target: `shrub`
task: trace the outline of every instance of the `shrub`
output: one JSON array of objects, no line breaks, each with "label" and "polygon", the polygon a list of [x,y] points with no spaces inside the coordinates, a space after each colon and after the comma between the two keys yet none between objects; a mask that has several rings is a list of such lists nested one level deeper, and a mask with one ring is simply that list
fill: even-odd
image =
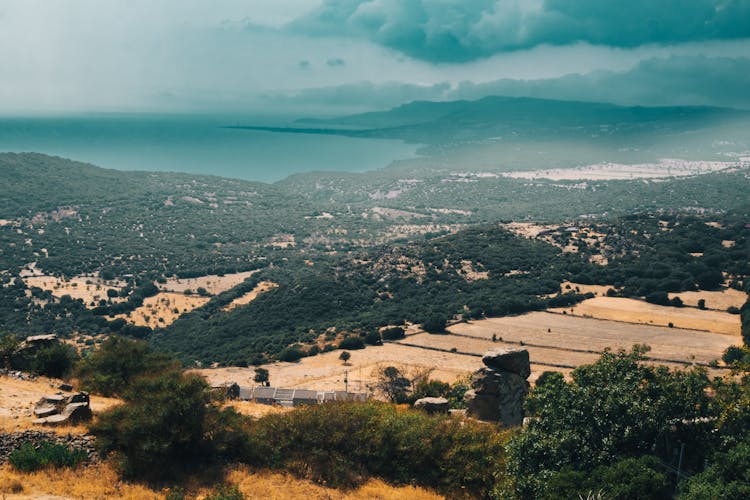
[{"label": "shrub", "polygon": [[172,369],[176,369],[177,363],[166,355],[153,352],[148,345],[140,341],[126,339],[118,336],[111,336],[104,341],[99,349],[90,354],[78,367],[77,375],[84,390],[108,396],[121,394],[134,379],[145,374],[153,375]]},{"label": "shrub", "polygon": [[392,327],[386,329],[382,331],[381,335],[383,340],[396,340],[401,339],[405,337],[405,330],[401,327]]},{"label": "shrub", "polygon": [[212,401],[208,385],[201,377],[170,371],[155,377],[136,379],[123,394],[125,404],[116,407],[101,415],[91,427],[91,431],[96,435],[98,444],[104,453],[114,452],[122,472],[126,477],[153,480],[169,479],[186,470],[199,467],[219,456],[229,459],[238,455],[243,445],[239,416],[230,409],[220,410]]},{"label": "shrub", "polygon": [[278,358],[280,361],[293,362],[297,361],[303,357],[304,357],[304,353],[299,348],[295,347],[286,347],[278,354]]},{"label": "shrub", "polygon": [[546,483],[542,498],[549,499],[558,499],[577,498],[585,496],[587,492],[601,492],[603,498],[624,500],[628,499],[657,500],[671,497],[671,484],[658,459],[652,456],[646,455],[639,458],[627,458],[608,466],[597,467],[592,472],[585,472],[568,469],[552,475]]},{"label": "shrub", "polygon": [[663,305],[665,306],[670,305],[670,300],[667,292],[662,291],[659,291],[648,294],[645,298],[647,302],[659,305]]},{"label": "shrub", "polygon": [[77,352],[70,346],[59,342],[55,342],[50,344],[37,347],[33,347],[21,350],[12,355],[11,362],[12,367],[19,370],[28,371],[40,375],[57,378],[62,378],[71,372],[75,365],[78,359]]},{"label": "shrub", "polygon": [[711,425],[694,424],[688,427],[673,424],[713,415],[713,410],[706,389],[711,385],[705,370],[675,371],[647,366],[642,363],[647,349],[638,345],[630,352],[604,353],[596,363],[577,367],[572,373],[572,380],[567,382],[561,374],[550,375],[534,389],[526,403],[527,410],[536,418],[512,439],[509,445],[509,467],[515,477],[517,494],[522,497],[538,497],[551,473],[558,472],[567,467],[588,473],[600,466],[607,466],[621,459],[653,453],[653,447],[657,440],[677,439],[685,444],[690,463],[682,463],[687,468],[702,465]]},{"label": "shrub", "polygon": [[85,462],[88,458],[85,450],[78,448],[69,448],[63,445],[45,441],[36,446],[29,442],[24,443],[10,454],[9,461],[14,468],[20,471],[26,472],[30,472],[42,469],[50,466],[58,468],[63,467],[75,467],[79,464]]},{"label": "shrub", "polygon": [[216,487],[215,487],[213,492],[208,494],[205,498],[205,500],[244,500],[244,495],[240,491],[237,486],[231,486],[221,485]]},{"label": "shrub", "polygon": [[431,416],[411,410],[402,410],[392,405],[378,402],[361,403],[334,403],[307,407],[283,414],[269,415],[249,424],[253,444],[246,449],[253,451],[247,458],[252,465],[289,469],[299,475],[338,487],[355,486],[372,474],[398,484],[417,483],[436,488],[452,497],[487,497],[493,489],[496,476],[503,474],[505,435],[496,426],[461,420],[450,417]]},{"label": "shrub", "polygon": [[339,344],[337,348],[347,350],[353,350],[364,349],[365,345],[363,341],[360,337],[356,336],[351,336],[344,338]]},{"label": "shrub", "polygon": [[381,336],[379,332],[375,331],[370,331],[364,338],[364,342],[369,345],[382,345]]},{"label": "shrub", "polygon": [[447,322],[446,318],[439,316],[433,316],[428,319],[421,325],[423,330],[429,333],[444,333],[446,329]]}]

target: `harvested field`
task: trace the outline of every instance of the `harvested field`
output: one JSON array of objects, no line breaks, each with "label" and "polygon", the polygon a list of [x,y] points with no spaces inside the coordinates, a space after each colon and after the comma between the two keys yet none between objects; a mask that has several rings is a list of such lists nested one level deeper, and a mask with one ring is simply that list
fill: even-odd
[{"label": "harvested field", "polygon": [[[530,351],[532,362],[559,363],[561,359],[568,359],[564,364],[575,365],[595,360],[604,348],[621,349],[630,349],[633,344],[648,344],[652,349],[648,357],[664,360],[705,363],[718,359],[726,348],[740,340],[731,336],[685,329],[635,324],[544,312],[535,312],[522,315],[494,318],[453,325],[448,330],[452,333],[469,337],[432,335],[431,346],[439,342],[450,343],[449,349],[459,342],[481,340],[486,344],[467,343],[466,351],[480,353],[485,346],[501,346],[503,342],[518,346],[522,341]],[[420,339],[420,335],[407,337],[403,342],[427,342]],[[502,340],[494,344],[491,340],[493,335]],[[457,345],[458,350],[462,350],[461,345]],[[439,340],[442,336],[447,340]]]},{"label": "harvested field", "polygon": [[156,283],[160,290],[184,293],[187,290],[194,292],[199,288],[203,288],[209,293],[214,295],[228,290],[240,284],[259,271],[257,270],[231,274],[227,274],[222,276],[214,275],[210,275],[193,278],[187,278],[183,279],[177,278],[171,278],[167,279],[166,283]]},{"label": "harvested field", "polygon": [[693,291],[674,293],[669,294],[670,299],[678,295],[685,305],[696,307],[699,299],[705,299],[705,308],[713,310],[725,311],[730,307],[734,307],[741,308],[744,303],[748,300],[748,296],[744,292],[730,288],[718,291]]},{"label": "harvested field", "polygon": [[[353,392],[370,392],[377,370],[382,366],[392,365],[402,367],[407,370],[434,368],[430,378],[451,382],[476,370],[482,366],[481,359],[475,356],[426,350],[395,343],[388,343],[382,346],[368,347],[363,350],[350,351],[351,358],[346,366],[338,358],[341,351],[334,351],[302,359],[295,363],[279,362],[263,366],[269,370],[270,385],[278,387],[324,390],[344,390],[344,375],[348,372],[349,390]],[[206,377],[213,386],[229,382],[236,382],[241,385],[253,385],[254,368],[227,367],[223,368],[194,370]]]},{"label": "harvested field", "polygon": [[563,293],[574,291],[582,294],[591,293],[598,296],[606,296],[607,291],[613,288],[612,286],[602,285],[588,285],[576,283],[566,281],[561,284],[561,288]]},{"label": "harvested field", "polygon": [[222,310],[229,311],[239,306],[246,305],[253,301],[261,294],[278,287],[277,283],[270,281],[262,281],[255,286],[251,291],[235,299]]},{"label": "harvested field", "polygon": [[[28,287],[37,287],[50,292],[54,296],[59,298],[67,294],[74,299],[82,299],[85,304],[90,307],[92,302],[97,302],[100,300],[110,300],[107,295],[107,291],[111,289],[119,293],[121,287],[125,286],[125,282],[115,281],[105,281],[98,277],[86,276],[79,276],[67,279],[44,275],[35,275],[22,278]],[[115,297],[111,299],[114,302],[119,302],[126,299],[119,297]]]},{"label": "harvested field", "polygon": [[740,333],[740,317],[725,312],[660,306],[639,300],[615,297],[596,297],[584,301],[571,308],[552,309],[558,313],[565,311],[569,314],[579,316],[641,324],[667,326],[671,323],[677,328],[702,330],[725,335],[739,337]]},{"label": "harvested field", "polygon": [[[271,384],[278,387],[340,390],[344,389],[344,374],[348,373],[350,391],[370,393],[378,368],[390,365],[411,369],[433,369],[430,377],[449,382],[469,374],[482,366],[481,355],[489,349],[525,346],[529,351],[532,363],[531,383],[544,371],[551,370],[569,373],[574,367],[596,361],[606,348],[628,350],[635,344],[650,345],[650,363],[680,368],[693,363],[707,364],[720,358],[726,348],[739,342],[739,337],[694,330],[581,317],[550,312],[535,312],[526,314],[461,323],[449,327],[449,334],[410,333],[405,339],[382,346],[353,351],[347,367],[338,359],[340,350],[302,359],[296,363],[280,362],[265,366],[269,371]],[[253,385],[254,368],[228,367],[196,370],[214,385],[236,382],[242,385]]]},{"label": "harvested field", "polygon": [[128,313],[117,315],[116,318],[122,318],[131,323],[138,326],[148,326],[152,328],[166,327],[175,321],[181,315],[191,311],[196,308],[201,306],[208,302],[211,298],[192,295],[185,295],[181,293],[163,292],[145,299],[143,305]]}]

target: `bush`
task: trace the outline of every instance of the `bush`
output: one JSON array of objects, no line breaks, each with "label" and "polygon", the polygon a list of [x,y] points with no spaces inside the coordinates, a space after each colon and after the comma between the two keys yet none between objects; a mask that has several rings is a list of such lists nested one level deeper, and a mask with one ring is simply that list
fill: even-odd
[{"label": "bush", "polygon": [[696,500],[709,498],[719,500],[731,500],[739,498],[747,498],[750,494],[750,443],[741,443],[726,452],[718,453],[714,456],[711,465],[701,473],[692,477],[681,485],[679,498],[687,500]]},{"label": "bush", "polygon": [[545,486],[545,491],[541,497],[545,499],[557,499],[584,498],[589,492],[596,493],[601,492],[602,498],[617,500],[637,499],[642,500],[671,498],[671,484],[659,462],[655,457],[647,455],[642,457],[624,459],[609,466],[598,467],[590,472],[584,472],[567,469],[551,476]]},{"label": "bush", "polygon": [[42,469],[50,466],[58,468],[63,467],[74,467],[86,461],[88,457],[85,450],[78,448],[69,448],[63,445],[45,441],[36,446],[29,442],[24,443],[10,454],[9,461],[14,468],[23,472],[30,472]]},{"label": "bush", "polygon": [[571,381],[566,381],[561,374],[548,375],[532,392],[526,404],[528,412],[537,417],[513,437],[509,446],[509,467],[515,477],[517,495],[525,498],[539,496],[551,474],[568,468],[587,473],[625,458],[654,453],[653,447],[657,440],[678,440],[686,445],[686,468],[699,467],[705,457],[706,443],[711,437],[711,424],[673,424],[713,416],[711,401],[705,392],[711,384],[705,370],[675,371],[642,364],[647,349],[637,345],[629,354],[623,351],[617,353],[605,352],[595,364],[580,366],[573,371]]},{"label": "bush", "polygon": [[405,332],[403,328],[399,327],[392,327],[386,329],[382,331],[381,335],[383,340],[396,340],[401,339],[405,337]]},{"label": "bush", "polygon": [[24,349],[13,354],[11,358],[11,366],[15,369],[31,372],[40,375],[56,378],[62,378],[71,372],[78,360],[78,356],[74,348],[65,344],[57,342],[46,345]]},{"label": "bush", "polygon": [[304,357],[304,353],[299,348],[295,347],[287,347],[281,351],[278,355],[278,359],[281,361],[291,362],[295,362]]},{"label": "bush", "polygon": [[426,321],[421,325],[423,330],[429,333],[444,333],[446,330],[447,322],[446,318],[438,316],[433,316]]},{"label": "bush", "polygon": [[355,486],[373,475],[398,484],[416,483],[435,488],[452,497],[488,497],[495,485],[495,477],[503,473],[505,435],[495,426],[447,417],[431,416],[412,410],[402,410],[392,405],[378,402],[361,403],[335,403],[305,407],[288,413],[269,415],[250,423],[250,433],[254,443],[246,449],[253,451],[247,458],[252,465],[288,469],[299,475],[337,487]]},{"label": "bush", "polygon": [[650,303],[666,306],[670,305],[670,300],[667,292],[662,291],[658,291],[648,294],[645,298],[645,300]]},{"label": "bush", "polygon": [[77,373],[82,389],[107,396],[118,395],[122,393],[136,377],[146,375],[155,375],[168,370],[177,368],[177,363],[168,356],[160,353],[154,353],[145,342],[126,339],[118,336],[111,336],[104,341],[99,349],[90,354],[78,367]]},{"label": "bush", "polygon": [[219,457],[230,459],[237,456],[245,441],[241,434],[241,419],[232,409],[220,410],[212,401],[208,385],[203,378],[193,375],[184,375],[176,371],[169,371],[155,377],[136,379],[122,396],[126,404],[118,406],[101,415],[91,428],[102,451],[115,453],[122,472],[126,477],[153,480],[171,479],[181,472],[199,467]]},{"label": "bush", "polygon": [[364,339],[364,342],[369,345],[382,345],[381,336],[379,332],[375,331],[368,332]]},{"label": "bush", "polygon": [[344,338],[339,344],[337,348],[347,350],[353,350],[364,349],[365,345],[363,341],[360,337],[356,336],[351,336]]},{"label": "bush", "polygon": [[237,486],[217,486],[212,493],[208,494],[205,498],[205,500],[243,500],[245,497],[240,491]]}]

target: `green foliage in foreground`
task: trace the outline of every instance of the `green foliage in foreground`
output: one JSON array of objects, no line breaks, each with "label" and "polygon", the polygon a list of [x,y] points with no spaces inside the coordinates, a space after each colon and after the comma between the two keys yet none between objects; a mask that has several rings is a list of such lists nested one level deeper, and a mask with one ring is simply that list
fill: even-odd
[{"label": "green foliage in foreground", "polygon": [[212,403],[208,385],[203,378],[193,375],[185,375],[178,371],[169,371],[153,377],[143,377],[133,381],[122,396],[126,404],[117,407],[102,415],[91,428],[103,452],[115,452],[125,477],[152,480],[171,479],[184,471],[196,468],[219,457],[235,457],[236,453],[234,449],[238,442],[234,434],[239,427],[236,414],[231,410],[220,410],[217,405]]},{"label": "green foliage in foreground", "polygon": [[709,498],[717,500],[732,500],[740,498],[750,498],[750,443],[744,442],[732,448],[728,452],[718,453],[713,458],[713,463],[703,472],[691,478],[682,486],[680,498],[687,500],[697,500]]},{"label": "green foliage in foreground", "polygon": [[570,469],[566,469],[551,476],[548,481],[542,498],[546,500],[563,500],[584,497],[589,494],[595,495],[601,493],[606,499],[637,499],[642,500],[671,498],[672,484],[664,469],[655,457],[647,455],[639,458],[628,458],[618,461],[611,465],[597,467],[591,471],[582,472]]},{"label": "green foliage in foreground", "polygon": [[154,375],[169,369],[176,369],[176,364],[169,356],[159,353],[153,352],[147,344],[143,342],[131,340],[116,336],[112,336],[106,339],[98,350],[92,353],[82,361],[78,368],[77,373],[81,386],[85,390],[107,396],[118,395],[124,392],[135,378],[145,375]]},{"label": "green foliage in foreground", "polygon": [[[617,467],[619,461],[630,458],[641,460],[642,473],[637,476],[648,484],[662,481],[650,460],[641,457],[654,454],[661,461],[671,460],[675,451],[668,443],[684,443],[688,452],[682,465],[684,469],[699,470],[715,442],[713,421],[704,419],[718,416],[718,409],[706,392],[711,383],[704,370],[676,371],[640,364],[647,349],[636,346],[631,352],[606,353],[594,364],[581,366],[574,370],[570,382],[564,381],[562,374],[551,374],[539,383],[526,402],[529,413],[538,417],[511,439],[509,446],[509,469],[515,480],[515,494],[522,498],[554,497],[553,477],[570,482],[577,474],[583,477],[593,477],[595,473],[610,477],[602,467]],[[617,488],[604,491],[608,499]],[[657,495],[645,498],[663,498]]]},{"label": "green foliage in foreground", "polygon": [[[433,416],[391,404],[376,402],[316,405],[254,419],[220,408],[203,379],[172,369],[131,379],[122,397],[126,403],[107,412],[92,427],[104,452],[114,452],[126,477],[151,480],[170,479],[210,463],[239,462],[262,468],[280,469],[336,487],[355,487],[372,475],[397,484],[419,484],[452,497],[537,499],[558,499],[600,494],[609,499],[669,499],[679,485],[679,498],[740,498],[750,492],[750,436],[750,376],[710,380],[703,369],[676,371],[642,364],[647,347],[635,346],[631,352],[605,353],[597,362],[576,368],[569,382],[560,373],[546,372],[527,400],[527,413],[534,419],[523,428],[505,431],[494,425],[445,416]],[[415,384],[414,392],[425,395],[450,393],[454,388],[425,379]],[[675,468],[681,447],[685,451],[681,464],[682,482],[676,486]]]},{"label": "green foliage in foreground", "polygon": [[27,441],[9,455],[9,463],[16,469],[23,472],[30,472],[42,469],[50,466],[58,468],[63,467],[74,467],[86,461],[88,457],[85,450],[78,448],[69,448],[63,445],[50,442],[44,442],[37,446]]},{"label": "green foliage in foreground", "polygon": [[252,465],[286,469],[308,478],[338,487],[350,487],[358,484],[371,475],[399,484],[417,483],[440,491],[452,497],[460,496],[485,497],[491,494],[498,473],[504,470],[506,434],[492,425],[446,417],[432,416],[380,402],[339,403],[308,407],[283,414],[269,415],[249,424],[248,429],[250,456],[245,458]]}]

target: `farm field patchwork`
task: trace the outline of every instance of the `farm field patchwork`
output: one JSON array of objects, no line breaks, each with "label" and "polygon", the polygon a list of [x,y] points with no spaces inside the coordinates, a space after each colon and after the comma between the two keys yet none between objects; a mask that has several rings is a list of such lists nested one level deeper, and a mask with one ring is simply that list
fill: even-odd
[{"label": "farm field patchwork", "polygon": [[714,333],[727,335],[739,338],[741,326],[739,316],[720,311],[708,310],[701,310],[693,308],[681,308],[661,306],[634,299],[615,297],[595,297],[584,301],[572,307],[561,308],[552,310],[560,313],[564,311],[570,315],[649,325],[667,326],[671,324],[677,328],[703,330]]}]

